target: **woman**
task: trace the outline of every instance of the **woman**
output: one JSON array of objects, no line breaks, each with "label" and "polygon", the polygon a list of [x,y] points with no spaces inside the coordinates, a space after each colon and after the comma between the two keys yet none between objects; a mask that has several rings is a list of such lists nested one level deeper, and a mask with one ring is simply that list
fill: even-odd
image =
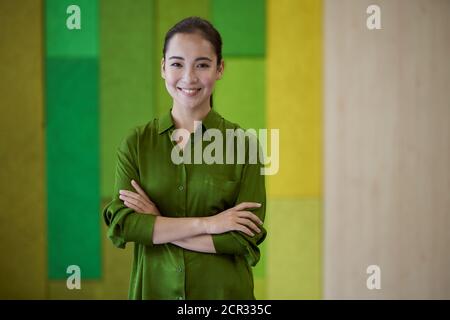
[{"label": "woman", "polygon": [[[226,120],[212,109],[212,92],[216,81],[222,77],[224,66],[221,52],[222,42],[219,33],[209,22],[197,17],[190,17],[179,22],[166,33],[161,64],[161,73],[173,102],[172,109],[162,117],[137,128],[123,140],[118,150],[114,199],[104,208],[103,215],[108,228],[108,236],[116,247],[123,248],[127,242],[134,242],[134,256],[129,293],[129,299],[255,299],[253,291],[254,287],[251,266],[255,266],[260,257],[258,246],[265,238],[267,232],[262,226],[265,215],[266,200],[264,176],[260,173],[261,165],[250,160],[246,152],[244,163],[236,161],[239,147],[233,147],[232,164],[225,164],[224,160],[208,164],[203,161],[174,163],[173,154],[177,152],[184,155],[207,145],[204,139],[199,141],[193,137],[207,137],[209,132],[222,133],[224,138],[227,129],[239,129],[237,125]],[[244,146],[247,153],[252,139],[246,136]],[[183,136],[177,138],[177,132],[188,132]],[[220,145],[225,147],[225,138]]]}]

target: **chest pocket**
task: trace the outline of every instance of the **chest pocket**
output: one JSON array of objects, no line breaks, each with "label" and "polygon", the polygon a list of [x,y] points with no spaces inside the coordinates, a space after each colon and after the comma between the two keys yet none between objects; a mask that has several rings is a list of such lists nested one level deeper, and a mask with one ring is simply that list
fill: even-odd
[{"label": "chest pocket", "polygon": [[200,210],[200,212],[205,214],[206,216],[215,214],[234,206],[239,192],[240,183],[237,181],[228,180],[223,177],[208,174],[203,177],[203,179],[197,181],[191,190],[192,194],[189,196],[193,200],[192,204]]}]

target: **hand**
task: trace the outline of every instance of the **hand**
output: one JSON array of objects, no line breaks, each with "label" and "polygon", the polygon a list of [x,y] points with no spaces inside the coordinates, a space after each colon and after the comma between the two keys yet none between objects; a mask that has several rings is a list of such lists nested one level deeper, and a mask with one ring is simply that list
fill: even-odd
[{"label": "hand", "polygon": [[133,191],[121,190],[119,191],[120,195],[119,198],[124,201],[124,204],[128,207],[135,210],[137,213],[151,214],[159,216],[161,215],[158,209],[154,203],[150,199],[144,191],[139,185],[136,181],[132,180],[131,184],[137,193],[131,192]]},{"label": "hand", "polygon": [[261,231],[256,224],[262,225],[263,223],[255,214],[249,211],[245,211],[245,209],[262,207],[259,203],[249,202],[244,202],[213,216],[208,217],[204,217],[206,233],[211,234],[219,234],[234,230],[242,232],[250,236],[254,236],[254,232],[261,232]]}]

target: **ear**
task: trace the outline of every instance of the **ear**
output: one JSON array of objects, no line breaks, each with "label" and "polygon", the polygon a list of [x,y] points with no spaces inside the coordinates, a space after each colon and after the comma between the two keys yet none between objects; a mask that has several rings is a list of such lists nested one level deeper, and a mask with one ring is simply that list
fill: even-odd
[{"label": "ear", "polygon": [[161,75],[164,80],[165,78],[165,61],[164,56],[161,60]]},{"label": "ear", "polygon": [[224,65],[224,60],[222,59],[217,69],[217,73],[216,80],[220,80],[222,78],[224,71],[225,63]]}]

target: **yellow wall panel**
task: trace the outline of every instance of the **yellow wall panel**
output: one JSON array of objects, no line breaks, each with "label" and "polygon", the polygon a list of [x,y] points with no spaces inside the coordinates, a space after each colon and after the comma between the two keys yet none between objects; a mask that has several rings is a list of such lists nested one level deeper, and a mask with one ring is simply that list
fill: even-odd
[{"label": "yellow wall panel", "polygon": [[0,264],[0,299],[44,299],[46,294],[46,231],[44,166],[43,113],[42,34],[42,1],[26,0],[22,1],[0,1],[0,19],[2,26],[0,30],[0,94],[1,98],[0,143],[1,166],[0,175],[0,201],[2,208],[0,215],[0,250],[2,258]]},{"label": "yellow wall panel", "polygon": [[301,196],[316,197],[321,194],[322,136],[322,1],[312,0],[268,0],[267,5],[267,110],[268,128],[280,128],[280,166],[278,174],[268,178],[268,196],[287,196],[294,197]]}]

